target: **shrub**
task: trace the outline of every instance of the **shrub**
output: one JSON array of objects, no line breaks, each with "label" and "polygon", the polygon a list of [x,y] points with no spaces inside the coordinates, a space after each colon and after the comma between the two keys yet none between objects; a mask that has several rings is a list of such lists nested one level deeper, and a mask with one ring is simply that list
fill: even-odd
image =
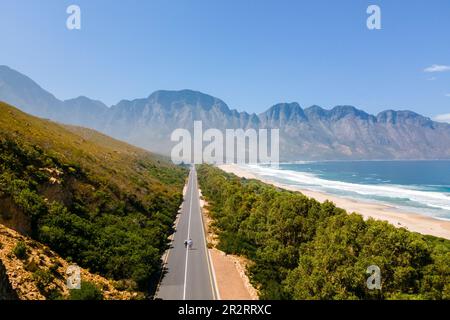
[{"label": "shrub", "polygon": [[58,270],[59,266],[58,264],[53,264],[49,267],[49,271],[54,275],[59,276]]},{"label": "shrub", "polygon": [[25,270],[33,273],[37,271],[39,269],[38,265],[34,259],[33,259],[27,263],[24,268],[25,268]]},{"label": "shrub", "polygon": [[26,244],[22,241],[19,241],[13,250],[14,255],[18,258],[22,260],[24,260],[28,257],[27,248]]},{"label": "shrub", "polygon": [[122,280],[116,281],[113,283],[114,288],[119,291],[134,291],[138,290],[138,288],[136,282],[130,279],[126,279]]},{"label": "shrub", "polygon": [[48,270],[39,269],[33,273],[33,278],[36,282],[36,285],[42,294],[47,295],[46,293],[49,286],[53,281],[54,279],[54,275],[53,277],[52,273]]},{"label": "shrub", "polygon": [[50,300],[62,300],[64,299],[63,295],[60,290],[56,289],[52,289],[54,290],[50,290],[46,296],[47,299]]},{"label": "shrub", "polygon": [[85,281],[82,281],[81,285],[81,289],[74,289],[70,290],[70,300],[103,300],[103,294],[93,283]]}]

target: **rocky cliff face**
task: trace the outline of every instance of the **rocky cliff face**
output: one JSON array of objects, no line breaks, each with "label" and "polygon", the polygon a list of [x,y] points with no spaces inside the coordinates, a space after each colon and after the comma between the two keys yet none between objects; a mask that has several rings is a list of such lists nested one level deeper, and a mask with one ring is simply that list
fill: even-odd
[{"label": "rocky cliff face", "polygon": [[16,205],[10,198],[6,197],[0,197],[0,223],[7,227],[11,228],[25,235],[29,235],[31,232],[31,221],[30,217],[24,214],[23,210]]},{"label": "rocky cliff face", "polygon": [[351,106],[338,106],[330,110],[315,106],[305,109],[296,103],[287,103],[277,104],[265,112],[258,115],[238,112],[230,109],[220,100],[195,92],[186,90],[178,92],[158,92],[146,99],[131,101],[123,101],[112,108],[104,126],[100,125],[99,129],[117,138],[126,140],[142,147],[162,153],[169,154],[174,144],[170,141],[170,134],[174,129],[181,128],[192,130],[194,120],[202,120],[204,130],[210,128],[224,129],[273,128],[280,128],[280,155],[283,160],[325,160],[360,159],[450,159],[450,124],[438,123],[420,115],[409,111],[385,111],[375,116]]},{"label": "rocky cliff face", "polygon": [[60,101],[27,77],[7,67],[0,67],[0,99],[18,107],[31,114],[70,124],[80,125],[98,130],[114,137],[162,154],[169,154],[174,144],[170,140],[170,135],[174,129],[181,128],[192,130],[194,120],[202,120],[204,129],[213,128],[221,129],[280,128],[280,152],[281,160],[317,160],[362,159],[450,159],[450,124],[435,122],[414,112],[388,110],[375,115],[371,115],[352,106],[338,106],[330,110],[315,106],[304,109],[297,103],[280,103],[258,115],[232,110],[220,99],[193,90],[171,91],[157,91],[147,98],[132,100],[124,100],[109,108],[102,103],[85,97],[64,101]]}]

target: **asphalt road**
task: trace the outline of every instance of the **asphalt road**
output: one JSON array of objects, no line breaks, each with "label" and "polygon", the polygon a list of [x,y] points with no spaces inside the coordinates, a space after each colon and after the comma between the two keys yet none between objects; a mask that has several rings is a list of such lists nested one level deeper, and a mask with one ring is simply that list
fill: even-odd
[{"label": "asphalt road", "polygon": [[[216,293],[213,274],[206,245],[205,235],[201,215],[196,170],[192,167],[189,177],[188,184],[184,200],[171,247],[167,253],[165,266],[166,272],[159,286],[156,298],[167,300],[216,300]],[[190,237],[193,241],[193,245],[191,249],[186,249],[183,242]]]}]

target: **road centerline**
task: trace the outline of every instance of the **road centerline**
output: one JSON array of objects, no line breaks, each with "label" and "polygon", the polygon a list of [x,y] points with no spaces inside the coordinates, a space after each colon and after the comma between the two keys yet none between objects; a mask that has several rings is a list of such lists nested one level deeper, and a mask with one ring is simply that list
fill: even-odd
[{"label": "road centerline", "polygon": [[[201,209],[197,177],[196,168],[192,166],[186,184],[186,191],[183,198],[183,204],[181,208],[181,214],[179,217],[179,223],[175,229],[173,241],[174,245],[170,250],[166,265],[167,271],[164,275],[159,289],[157,294],[157,298],[165,300],[215,300],[218,298],[214,289],[215,282],[211,280],[212,270],[212,265],[208,255],[206,236]],[[192,249],[181,245],[182,241],[192,239],[198,244]]]},{"label": "road centerline", "polygon": [[[187,237],[186,241],[190,239],[190,229],[192,210],[193,189],[193,171],[191,171],[191,175],[190,180],[188,187],[190,184],[190,202],[189,213],[188,224]],[[189,251],[189,246],[186,246],[186,255],[185,266],[184,285],[183,296],[183,300],[186,300],[186,296],[187,276],[188,263]]]}]

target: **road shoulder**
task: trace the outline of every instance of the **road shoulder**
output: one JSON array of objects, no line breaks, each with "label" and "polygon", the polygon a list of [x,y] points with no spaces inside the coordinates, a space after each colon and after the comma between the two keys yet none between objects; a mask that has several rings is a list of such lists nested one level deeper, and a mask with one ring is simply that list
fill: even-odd
[{"label": "road shoulder", "polygon": [[256,289],[252,286],[246,273],[247,266],[249,262],[244,258],[232,255],[228,255],[224,252],[219,250],[215,247],[217,243],[217,237],[210,226],[211,222],[211,219],[208,214],[206,201],[202,197],[201,191],[199,188],[200,198],[200,205],[203,218],[203,221],[206,232],[206,239],[211,260],[215,275],[216,284],[218,288],[221,300],[258,300],[258,294]]}]

